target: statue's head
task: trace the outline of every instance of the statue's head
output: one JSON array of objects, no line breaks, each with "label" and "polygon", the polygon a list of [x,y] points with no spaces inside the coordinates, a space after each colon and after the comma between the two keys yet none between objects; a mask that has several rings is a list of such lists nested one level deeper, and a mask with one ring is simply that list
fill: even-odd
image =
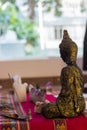
[{"label": "statue's head", "polygon": [[65,62],[68,64],[72,64],[76,62],[78,48],[75,42],[73,41],[72,40],[69,36],[67,30],[64,30],[63,39],[59,46],[60,50],[60,53],[63,60]]}]

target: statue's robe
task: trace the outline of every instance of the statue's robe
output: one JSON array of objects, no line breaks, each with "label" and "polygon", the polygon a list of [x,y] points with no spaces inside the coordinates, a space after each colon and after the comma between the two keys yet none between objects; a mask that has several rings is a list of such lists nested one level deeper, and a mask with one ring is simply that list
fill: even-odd
[{"label": "statue's robe", "polygon": [[68,66],[63,68],[61,72],[61,87],[62,85],[61,91],[58,97],[57,98],[55,103],[51,103],[45,104],[42,108],[42,113],[46,118],[50,118],[65,117],[75,117],[83,113],[83,112],[85,108],[85,101],[83,95],[83,77],[79,68],[75,65],[76,66],[72,65],[70,67],[70,65]]}]

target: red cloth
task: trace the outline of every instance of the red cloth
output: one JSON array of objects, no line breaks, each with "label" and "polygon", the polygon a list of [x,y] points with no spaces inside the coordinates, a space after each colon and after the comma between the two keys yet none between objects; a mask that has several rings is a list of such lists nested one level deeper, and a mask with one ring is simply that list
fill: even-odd
[{"label": "red cloth", "polygon": [[[34,104],[29,101],[29,96],[27,93],[27,100],[26,102],[22,102],[21,104],[23,108],[26,113],[27,114],[28,114],[28,110],[31,109],[32,115],[32,120],[29,121],[30,129],[31,130],[55,130],[54,120],[53,122],[53,120],[44,118],[41,114],[36,114],[34,111]],[[81,116],[73,118],[66,118],[65,121],[66,119],[66,124],[67,130],[87,130],[87,117],[86,117],[82,115]],[[52,102],[55,102],[56,98],[52,95],[46,95],[46,99]]]},{"label": "red cloth", "polygon": [[[26,102],[22,102],[21,104],[23,108],[26,113],[27,114],[28,114],[28,110],[30,109],[32,114],[32,118],[33,119],[29,120],[30,130],[49,130],[50,127],[50,130],[54,130],[54,125],[53,120],[48,119],[44,118],[41,114],[36,114],[34,111],[34,104],[33,103],[29,101],[29,96],[27,93],[27,101]],[[55,99],[52,95],[47,95],[46,98],[47,100],[51,100],[52,102],[56,100]]]},{"label": "red cloth", "polygon": [[67,130],[87,130],[87,117],[86,117],[82,115],[79,116],[74,118],[70,118],[66,119],[67,126]]}]

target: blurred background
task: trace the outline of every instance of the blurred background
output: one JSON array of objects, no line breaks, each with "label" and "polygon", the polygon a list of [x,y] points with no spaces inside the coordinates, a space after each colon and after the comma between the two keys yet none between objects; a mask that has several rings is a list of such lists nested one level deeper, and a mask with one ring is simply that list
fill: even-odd
[{"label": "blurred background", "polygon": [[83,45],[84,37],[86,29],[87,11],[87,0],[78,0],[80,1],[72,0],[73,1],[67,0],[1,0],[0,3],[0,59],[21,59],[34,58],[41,57],[39,58],[46,57],[60,57],[59,50],[59,45],[62,39],[63,31],[65,29],[67,29],[73,41],[77,43],[79,49],[78,52],[78,57],[82,57],[83,55]]}]

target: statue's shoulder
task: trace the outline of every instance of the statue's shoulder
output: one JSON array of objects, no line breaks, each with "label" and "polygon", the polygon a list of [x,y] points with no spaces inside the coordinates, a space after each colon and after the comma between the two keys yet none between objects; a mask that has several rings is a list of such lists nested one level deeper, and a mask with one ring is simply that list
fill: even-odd
[{"label": "statue's shoulder", "polygon": [[73,69],[71,68],[73,67],[67,66],[63,68],[61,72],[61,73],[68,74],[72,74]]},{"label": "statue's shoulder", "polygon": [[71,67],[69,66],[65,66],[67,67],[62,68],[62,71],[66,71],[71,70]]}]

